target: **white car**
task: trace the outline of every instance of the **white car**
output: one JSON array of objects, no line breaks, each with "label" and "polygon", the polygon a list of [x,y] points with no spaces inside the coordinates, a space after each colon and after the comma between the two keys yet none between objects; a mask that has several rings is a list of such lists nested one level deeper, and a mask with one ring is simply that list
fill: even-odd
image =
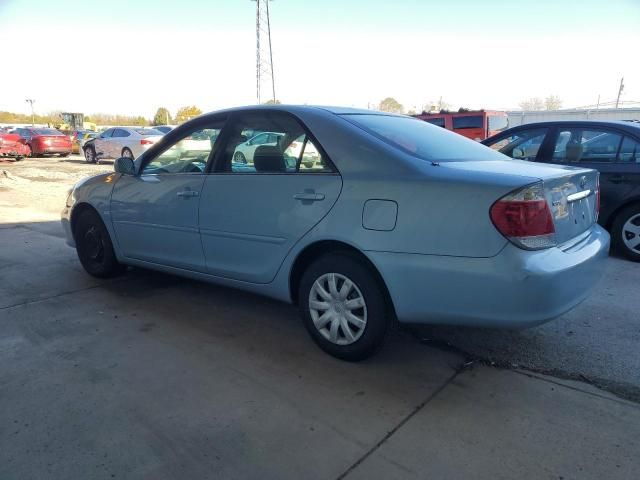
[{"label": "white car", "polygon": [[[283,133],[269,132],[263,132],[253,136],[245,142],[237,146],[233,155],[233,162],[240,164],[253,164],[254,154],[258,146],[279,146]],[[304,167],[311,168],[320,157],[318,152],[312,144],[308,143],[305,148],[301,163]],[[302,137],[293,141],[284,152],[285,157],[289,157],[294,159],[298,159],[304,145],[304,138]]]},{"label": "white car", "polygon": [[106,130],[94,139],[87,141],[83,147],[85,158],[88,163],[95,163],[106,158],[116,159],[121,157],[136,158],[163,137],[163,133],[154,129],[146,128],[113,127]]}]

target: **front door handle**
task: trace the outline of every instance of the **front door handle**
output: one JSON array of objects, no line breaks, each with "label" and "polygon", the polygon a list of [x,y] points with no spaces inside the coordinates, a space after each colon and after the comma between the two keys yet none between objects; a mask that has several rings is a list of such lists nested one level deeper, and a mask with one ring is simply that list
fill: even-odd
[{"label": "front door handle", "polygon": [[612,183],[622,183],[627,181],[627,177],[623,175],[617,175],[610,177],[609,180]]},{"label": "front door handle", "polygon": [[187,190],[183,191],[177,192],[177,196],[180,197],[186,198],[195,197],[199,196],[199,192],[197,191],[190,190]]},{"label": "front door handle", "polygon": [[293,196],[294,199],[299,200],[305,202],[310,202],[321,201],[325,199],[325,195],[320,193],[310,192],[306,191],[302,193],[298,193]]}]

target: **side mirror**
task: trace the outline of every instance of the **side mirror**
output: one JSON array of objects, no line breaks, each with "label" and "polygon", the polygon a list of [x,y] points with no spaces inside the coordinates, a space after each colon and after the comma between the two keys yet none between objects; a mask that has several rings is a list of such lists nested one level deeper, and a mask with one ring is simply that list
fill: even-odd
[{"label": "side mirror", "polygon": [[135,168],[134,163],[132,159],[128,157],[122,157],[115,160],[114,165],[114,170],[118,173],[126,175],[135,175]]}]

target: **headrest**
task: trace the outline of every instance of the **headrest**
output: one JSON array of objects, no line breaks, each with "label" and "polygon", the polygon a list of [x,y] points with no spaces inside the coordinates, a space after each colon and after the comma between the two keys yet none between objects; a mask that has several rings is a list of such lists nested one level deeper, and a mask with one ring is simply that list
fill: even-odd
[{"label": "headrest", "polygon": [[568,162],[579,162],[582,157],[584,149],[582,144],[575,142],[569,142],[566,146],[566,157]]},{"label": "headrest", "polygon": [[257,147],[254,153],[254,166],[257,172],[282,172],[286,171],[286,166],[283,154],[277,146],[264,145]]}]

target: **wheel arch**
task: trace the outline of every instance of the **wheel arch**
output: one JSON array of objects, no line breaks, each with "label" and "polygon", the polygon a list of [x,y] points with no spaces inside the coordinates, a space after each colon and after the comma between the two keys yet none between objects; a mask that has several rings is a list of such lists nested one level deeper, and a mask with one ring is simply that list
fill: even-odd
[{"label": "wheel arch", "polygon": [[386,304],[392,317],[395,322],[396,316],[395,307],[387,286],[380,272],[373,262],[359,249],[345,242],[334,240],[322,240],[313,243],[307,246],[297,254],[289,273],[289,283],[290,297],[293,304],[298,304],[298,290],[301,279],[304,272],[312,262],[323,255],[331,253],[339,253],[348,255],[360,261],[371,271],[382,288],[385,296]]}]

